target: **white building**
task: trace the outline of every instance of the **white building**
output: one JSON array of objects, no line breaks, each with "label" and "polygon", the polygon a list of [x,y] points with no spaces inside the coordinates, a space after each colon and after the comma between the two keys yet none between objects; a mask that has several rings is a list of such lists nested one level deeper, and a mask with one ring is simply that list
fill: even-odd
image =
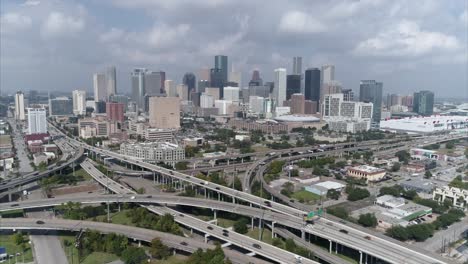
[{"label": "white building", "polygon": [[330,130],[334,131],[355,133],[361,131],[366,131],[370,129],[371,121],[373,110],[373,104],[371,103],[344,101],[344,95],[340,92],[335,94],[326,94],[323,96],[322,109],[322,116],[329,126]]},{"label": "white building", "polygon": [[28,134],[43,134],[47,133],[47,129],[46,110],[43,108],[28,108]]},{"label": "white building", "polygon": [[322,87],[324,83],[329,83],[335,80],[335,66],[333,65],[323,65],[321,68],[321,87]]},{"label": "white building", "polygon": [[275,109],[275,114],[277,117],[290,114],[291,111],[289,105],[288,107],[282,106],[284,107],[278,107],[278,105]]},{"label": "white building", "polygon": [[459,188],[446,186],[442,186],[444,187],[438,187],[434,189],[433,194],[433,200],[440,202],[438,203],[443,203],[448,197],[453,202],[453,206],[461,208],[466,208],[468,205],[468,190],[464,190]]},{"label": "white building", "polygon": [[221,115],[225,115],[229,114],[229,108],[233,103],[232,101],[224,100],[215,100],[215,108],[218,108],[218,114]]},{"label": "white building", "polygon": [[176,88],[174,84],[173,80],[165,80],[164,83],[165,90],[168,97],[177,97],[177,93]]},{"label": "white building", "polygon": [[456,130],[461,131],[468,131],[468,121],[466,116],[431,116],[429,117],[416,117],[412,118],[396,119],[382,120],[380,124],[381,129],[391,131],[400,131],[422,133],[430,133],[432,132],[449,130],[454,131]]},{"label": "white building", "polygon": [[174,139],[174,135],[173,137],[174,130],[166,129],[151,128],[147,128],[145,131],[144,135],[145,139],[149,141],[166,142],[172,142]]},{"label": "white building", "polygon": [[283,106],[283,103],[286,99],[286,91],[287,77],[287,73],[285,68],[279,68],[274,70],[274,80],[273,97],[277,102],[277,106]]},{"label": "white building", "polygon": [[163,162],[167,164],[171,164],[173,165],[179,161],[185,159],[185,149],[175,144],[170,143],[166,142],[163,143],[159,142],[153,142],[149,143],[124,143],[120,145],[120,154],[138,158],[151,163]]},{"label": "white building", "polygon": [[107,73],[107,81],[106,79],[107,85],[107,89],[106,93],[107,97],[117,94],[116,81],[116,68],[113,66],[109,67],[108,66]]},{"label": "white building", "polygon": [[93,75],[94,98],[95,103],[96,102],[101,101],[107,101],[107,82],[106,75],[101,73],[97,73]]},{"label": "white building", "polygon": [[263,113],[264,109],[264,103],[265,99],[264,97],[254,96],[249,96],[249,108],[251,112],[256,113]]},{"label": "white building", "polygon": [[203,108],[212,108],[214,105],[214,97],[211,95],[204,93],[202,93],[200,97],[200,107]]},{"label": "white building", "polygon": [[229,87],[224,87],[224,100],[230,101],[234,101],[238,102],[239,100],[239,87],[233,87],[227,86]]},{"label": "white building", "polygon": [[20,121],[24,121],[25,119],[25,111],[24,98],[24,94],[20,91],[16,93],[15,98],[15,119]]},{"label": "white building", "polygon": [[343,101],[343,95],[342,93],[339,93],[335,94],[328,94],[323,96],[323,100],[322,107],[321,106],[322,111],[321,112],[324,119],[335,117],[339,117],[341,116],[340,112],[341,108],[341,104]]},{"label": "white building", "polygon": [[241,87],[242,83],[241,83],[242,81],[241,72],[237,71],[233,71],[229,72],[229,78],[228,76],[229,82],[234,82],[238,84],[238,87]]},{"label": "white building", "polygon": [[354,167],[348,168],[347,172],[347,176],[350,177],[361,179],[365,179],[367,184],[368,181],[369,182],[374,182],[382,180],[385,177],[386,171],[383,169],[378,168],[366,165],[362,165]]},{"label": "white building", "polygon": [[186,101],[189,99],[188,88],[188,86],[184,84],[180,84],[176,86],[177,95],[181,100]]},{"label": "white building", "polygon": [[75,90],[72,92],[73,98],[73,113],[76,115],[85,115],[86,113],[86,91],[80,90]]},{"label": "white building", "polygon": [[329,130],[334,131],[342,132],[355,133],[369,130],[370,128],[370,120],[366,121],[349,120],[345,119],[330,119],[326,121],[329,127]]}]

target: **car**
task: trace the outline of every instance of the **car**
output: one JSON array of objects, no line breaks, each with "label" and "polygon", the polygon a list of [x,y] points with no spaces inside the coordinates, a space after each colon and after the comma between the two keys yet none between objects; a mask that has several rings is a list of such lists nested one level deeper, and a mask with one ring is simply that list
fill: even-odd
[{"label": "car", "polygon": [[181,242],[180,244],[184,246],[187,246],[189,244],[186,242]]},{"label": "car", "polygon": [[258,244],[254,243],[252,246],[257,249],[261,249],[261,246]]},{"label": "car", "polygon": [[213,230],[213,227],[209,226],[208,225],[207,229],[212,230]]},{"label": "car", "polygon": [[264,202],[267,206],[271,207],[271,202],[269,201],[264,201]]},{"label": "car", "polygon": [[346,234],[350,233],[348,231],[344,229],[340,229],[339,232]]},{"label": "car", "polygon": [[184,215],[183,214],[179,214],[180,217],[184,217]]},{"label": "car", "polygon": [[222,233],[228,233],[230,231],[226,229],[221,230],[224,232]]},{"label": "car", "polygon": [[41,220],[39,220],[35,222],[37,223],[35,224],[45,224],[45,222]]},{"label": "car", "polygon": [[220,187],[215,187],[216,190],[220,190]]},{"label": "car", "polygon": [[223,233],[222,235],[226,237],[229,237],[229,233]]},{"label": "car", "polygon": [[430,218],[434,217],[430,214],[430,215],[427,216]]},{"label": "car", "polygon": [[12,204],[11,207],[15,207],[19,206],[19,204]]},{"label": "car", "polygon": [[371,238],[372,237],[368,236],[363,237],[368,240],[371,240]]},{"label": "car", "polygon": [[147,198],[152,198],[152,195],[148,195],[148,196],[145,197]]},{"label": "car", "polygon": [[173,175],[174,175],[173,171],[170,171],[170,174]]},{"label": "car", "polygon": [[296,201],[293,199],[288,200],[292,203],[294,203]]},{"label": "car", "polygon": [[333,223],[329,222],[327,222],[326,225],[333,226]]},{"label": "car", "polygon": [[131,196],[130,199],[133,199],[131,200],[135,199],[135,196]]}]

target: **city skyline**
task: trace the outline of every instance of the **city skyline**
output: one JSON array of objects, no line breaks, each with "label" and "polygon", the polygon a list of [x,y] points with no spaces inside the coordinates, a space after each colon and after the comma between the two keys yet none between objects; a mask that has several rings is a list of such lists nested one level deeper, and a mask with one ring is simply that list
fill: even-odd
[{"label": "city skyline", "polygon": [[[131,92],[130,73],[135,67],[166,71],[168,79],[173,80],[175,85],[182,83],[183,74],[191,72],[198,74],[202,68],[213,68],[213,56],[221,54],[229,57],[228,67],[240,72],[245,87],[254,69],[259,69],[264,81],[272,81],[275,68],[286,68],[288,73],[292,73],[294,57],[302,57],[302,70],[332,63],[336,68],[336,78],[347,89],[359,90],[359,80],[376,79],[385,83],[384,93],[406,93],[411,86],[411,91],[429,90],[438,95],[457,97],[468,97],[466,76],[465,36],[467,12],[460,2],[417,1],[403,6],[399,1],[388,3],[382,1],[350,1],[323,3],[315,1],[307,5],[300,3],[285,6],[282,11],[263,6],[277,20],[269,21],[250,12],[249,6],[256,3],[241,3],[236,6],[230,1],[204,2],[189,4],[191,8],[181,8],[182,3],[164,4],[160,2],[142,1],[134,4],[118,1],[84,3],[27,1],[2,3],[1,92],[13,94],[16,90],[61,91],[86,90],[93,91],[92,74],[103,70],[112,65],[117,69],[117,92],[127,94]],[[202,17],[183,19],[184,10],[207,11],[215,8],[220,12],[213,17],[223,15],[223,22],[218,25],[204,26]],[[346,18],[353,18],[356,27],[372,20],[373,26],[365,26],[355,37],[343,32],[349,26],[346,22]],[[120,11],[136,18],[128,25],[124,25],[115,17]],[[381,9],[394,10],[392,14],[379,14],[382,18],[376,21],[370,13]],[[37,42],[39,46],[34,50],[16,44],[26,40]],[[204,39],[203,44],[181,44],[185,38]],[[436,13],[444,20],[443,24],[432,22],[430,17]],[[155,14],[148,14],[143,10],[149,7],[161,7]],[[328,16],[318,14],[318,10],[330,11]],[[266,28],[265,23],[273,23],[274,28]],[[170,10],[171,16],[162,14],[164,10]],[[110,13],[106,16],[99,16],[104,10]],[[19,78],[26,72],[30,78]],[[54,78],[46,78],[50,73],[54,73]],[[423,11],[418,7],[426,3]],[[68,25],[69,31],[62,30]],[[417,43],[427,43],[423,47]],[[452,78],[445,78],[449,73]]]}]

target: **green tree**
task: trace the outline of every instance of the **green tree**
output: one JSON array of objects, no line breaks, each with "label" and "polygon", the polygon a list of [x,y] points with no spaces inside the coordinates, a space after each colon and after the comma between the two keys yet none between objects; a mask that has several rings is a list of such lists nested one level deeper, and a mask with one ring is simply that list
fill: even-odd
[{"label": "green tree", "polygon": [[352,188],[347,187],[346,190],[347,194],[348,192],[348,198],[346,198],[350,201],[355,201],[363,199],[369,197],[370,195],[369,191],[366,189],[355,187],[350,187]]},{"label": "green tree", "polygon": [[13,240],[16,245],[23,245],[21,244],[25,243],[24,234],[22,232],[18,232],[12,235],[13,236]]},{"label": "green tree", "polygon": [[348,213],[346,209],[344,207],[338,206],[339,207],[327,208],[326,212],[330,214],[343,219],[347,219],[348,217]]},{"label": "green tree", "polygon": [[392,172],[396,172],[400,170],[401,166],[402,165],[398,162],[395,162],[392,167],[391,170]]},{"label": "green tree", "polygon": [[377,220],[374,214],[370,213],[365,213],[367,214],[362,214],[359,216],[358,223],[365,227],[373,227],[377,226]]},{"label": "green tree", "polygon": [[248,220],[244,218],[241,218],[235,222],[233,226],[235,232],[237,232],[241,234],[246,234],[248,232],[248,228],[247,226]]},{"label": "green tree", "polygon": [[187,168],[188,162],[177,162],[175,165],[175,169],[178,170],[187,170]]},{"label": "green tree", "polygon": [[240,179],[238,178],[240,177],[235,176],[234,179],[234,188],[235,190],[242,191],[242,183]]},{"label": "green tree", "polygon": [[165,245],[163,244],[159,238],[154,238],[151,242],[151,246],[149,251],[152,257],[159,259],[165,259],[171,255],[169,248]]},{"label": "green tree", "polygon": [[454,149],[455,147],[455,143],[451,141],[450,141],[446,143],[446,148],[449,149]]},{"label": "green tree", "polygon": [[385,233],[386,235],[399,240],[401,241],[405,241],[408,240],[409,236],[407,229],[399,225],[395,225],[397,226],[392,226],[392,227],[387,229]]},{"label": "green tree", "polygon": [[331,190],[328,190],[327,194],[327,198],[334,199],[334,200],[338,200],[340,196],[340,192],[334,189],[329,189]]},{"label": "green tree", "polygon": [[397,152],[396,151],[395,156],[398,157],[399,161],[405,163],[403,164],[408,164],[408,163],[410,159],[410,157],[411,157],[409,152],[405,150],[402,150]]},{"label": "green tree", "polygon": [[432,177],[432,173],[430,171],[426,171],[424,177],[424,178],[428,179]]},{"label": "green tree", "polygon": [[143,248],[131,247],[129,247],[123,251],[121,257],[125,264],[140,264],[148,258]]}]

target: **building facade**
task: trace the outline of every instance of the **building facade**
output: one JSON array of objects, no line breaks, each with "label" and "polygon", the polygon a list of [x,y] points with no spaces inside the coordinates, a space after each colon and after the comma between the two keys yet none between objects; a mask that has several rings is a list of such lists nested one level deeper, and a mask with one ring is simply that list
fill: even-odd
[{"label": "building facade", "polygon": [[106,112],[108,120],[113,121],[124,122],[125,118],[124,117],[124,103],[108,102],[106,104]]},{"label": "building facade", "polygon": [[28,134],[46,134],[47,132],[47,127],[46,110],[43,108],[28,108]]},{"label": "building facade", "polygon": [[351,167],[353,168],[348,168],[347,172],[347,176],[350,177],[360,179],[365,179],[367,184],[367,182],[376,182],[381,180],[384,179],[386,172],[384,169],[382,169],[366,165],[359,165],[361,166]]},{"label": "building facade", "polygon": [[[320,69],[316,68],[310,68],[305,71],[305,77],[304,90],[305,100],[309,100],[319,102],[319,101],[321,97],[321,73]],[[316,109],[317,112],[320,109]]]},{"label": "building facade", "polygon": [[107,84],[107,78],[105,74],[99,73],[97,73],[93,75],[93,80],[94,96],[94,100],[95,102],[102,101],[107,101],[108,96],[107,93],[108,89]]},{"label": "building facade", "polygon": [[86,113],[86,91],[82,90],[75,90],[72,92],[73,100],[73,113],[76,115],[85,115]]},{"label": "building facade", "polygon": [[25,119],[25,111],[24,96],[23,92],[20,91],[15,94],[15,119],[20,121],[24,121]]},{"label": "building facade", "polygon": [[180,102],[179,98],[169,97],[150,97],[149,102],[149,122],[150,126],[154,128],[169,129],[180,129]]},{"label": "building facade", "polygon": [[147,162],[154,163],[163,162],[167,164],[175,165],[179,161],[185,159],[185,149],[175,144],[170,143],[166,142],[149,142],[147,143],[124,143],[120,145],[120,154],[138,158],[139,158]]},{"label": "building facade", "polygon": [[371,124],[372,128],[379,128],[380,126],[381,115],[382,107],[382,96],[383,82],[377,82],[374,80],[362,80],[360,83],[360,96],[359,101],[364,102],[368,102],[373,103],[373,109],[372,122]]},{"label": "building facade", "polygon": [[283,104],[286,99],[286,87],[287,83],[286,76],[286,69],[282,68],[279,68],[274,70],[274,80],[273,97],[276,101],[277,102],[277,106],[283,106]]},{"label": "building facade", "polygon": [[58,97],[54,99],[49,99],[49,112],[50,116],[64,116],[73,115],[73,105],[72,100],[66,97]]},{"label": "building facade", "polygon": [[423,116],[430,116],[433,114],[434,102],[434,93],[430,91],[422,91],[414,93],[413,100],[413,112],[415,112]]}]

